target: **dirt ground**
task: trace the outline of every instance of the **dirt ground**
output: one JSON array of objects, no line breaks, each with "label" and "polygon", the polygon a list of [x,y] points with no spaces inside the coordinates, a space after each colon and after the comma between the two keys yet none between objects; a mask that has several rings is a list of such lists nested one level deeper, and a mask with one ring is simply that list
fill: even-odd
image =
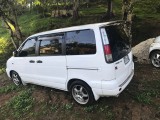
[{"label": "dirt ground", "polygon": [[[86,107],[82,107],[74,103],[74,102],[71,98],[67,92],[42,87],[38,86],[34,86],[32,96],[34,99],[34,105],[32,109],[27,111],[27,113],[23,115],[19,118],[14,117],[14,112],[9,113],[5,106],[13,97],[18,95],[22,91],[20,90],[28,89],[34,85],[23,86],[19,91],[11,91],[7,93],[0,93],[0,120],[5,120],[3,119],[10,120],[16,119],[27,120],[60,120],[64,119],[69,120],[122,120],[160,120],[160,69],[155,68],[150,65],[140,64],[135,64],[135,73],[134,77],[132,81],[126,89],[121,93],[119,97],[100,98],[93,106]],[[0,78],[0,89],[5,86],[12,84],[12,82],[8,80],[4,74]]]}]

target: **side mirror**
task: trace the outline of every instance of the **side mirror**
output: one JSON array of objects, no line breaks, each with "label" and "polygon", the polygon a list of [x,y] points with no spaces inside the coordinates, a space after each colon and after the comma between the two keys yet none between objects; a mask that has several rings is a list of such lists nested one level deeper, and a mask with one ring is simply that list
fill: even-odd
[{"label": "side mirror", "polygon": [[13,51],[13,57],[16,57],[18,52],[17,51]]}]

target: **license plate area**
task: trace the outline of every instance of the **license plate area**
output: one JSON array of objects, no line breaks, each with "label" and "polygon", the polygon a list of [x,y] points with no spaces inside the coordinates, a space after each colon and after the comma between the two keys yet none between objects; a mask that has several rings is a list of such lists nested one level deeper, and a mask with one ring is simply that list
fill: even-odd
[{"label": "license plate area", "polygon": [[124,59],[124,63],[127,64],[130,60],[128,55],[123,58]]}]

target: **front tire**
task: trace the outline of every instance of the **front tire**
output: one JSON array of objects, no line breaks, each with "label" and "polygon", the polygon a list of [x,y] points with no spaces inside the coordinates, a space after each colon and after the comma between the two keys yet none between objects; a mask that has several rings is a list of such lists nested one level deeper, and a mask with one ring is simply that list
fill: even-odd
[{"label": "front tire", "polygon": [[70,86],[70,92],[72,97],[76,102],[77,103],[84,106],[89,105],[90,105],[95,101],[93,93],[91,89],[85,82],[81,81],[77,81],[73,82]]},{"label": "front tire", "polygon": [[13,71],[12,70],[11,75],[12,80],[16,86],[20,86],[22,84],[21,79],[17,72]]},{"label": "front tire", "polygon": [[156,51],[152,53],[151,54],[151,58],[150,59],[153,66],[157,68],[160,68],[160,51]]}]

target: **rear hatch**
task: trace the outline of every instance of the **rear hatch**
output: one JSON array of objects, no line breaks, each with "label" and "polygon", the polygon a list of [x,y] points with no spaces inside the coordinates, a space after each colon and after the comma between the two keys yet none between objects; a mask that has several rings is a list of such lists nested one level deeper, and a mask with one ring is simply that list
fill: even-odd
[{"label": "rear hatch", "polygon": [[115,68],[115,77],[120,80],[119,82],[121,82],[121,80],[123,80],[127,79],[127,77],[131,74],[133,65],[132,63],[132,59],[131,46],[129,42],[129,37],[127,37],[126,32],[125,34],[124,28],[122,23],[115,23],[115,24],[107,26],[101,28],[101,32],[103,40],[104,46],[104,50],[106,61],[106,62],[110,64],[114,64]]}]

